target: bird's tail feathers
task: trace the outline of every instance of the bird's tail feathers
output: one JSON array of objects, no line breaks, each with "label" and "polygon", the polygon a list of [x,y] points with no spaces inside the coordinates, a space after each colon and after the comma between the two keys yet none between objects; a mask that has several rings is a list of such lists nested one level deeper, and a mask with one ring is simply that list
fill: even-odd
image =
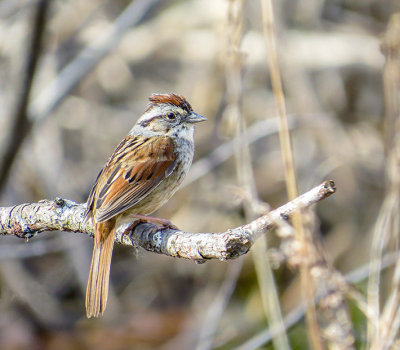
[{"label": "bird's tail feathers", "polygon": [[100,236],[100,232],[102,223],[96,225],[96,231],[95,240],[92,257],[86,294],[86,312],[88,318],[97,317],[103,314],[107,303],[109,284],[110,269],[115,235],[115,227],[112,228],[103,241],[96,238]]}]

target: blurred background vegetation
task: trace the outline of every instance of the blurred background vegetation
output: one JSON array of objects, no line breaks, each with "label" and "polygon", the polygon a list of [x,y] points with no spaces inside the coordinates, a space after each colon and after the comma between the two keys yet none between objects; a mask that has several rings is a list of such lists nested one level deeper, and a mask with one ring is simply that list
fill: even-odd
[{"label": "blurred background vegetation", "polygon": [[[258,132],[257,140],[250,144],[251,163],[258,199],[274,208],[288,201],[278,134],[277,114],[268,71],[268,60],[259,1],[245,1],[239,14],[240,24],[235,27],[229,14],[232,0],[153,1],[1,0],[0,5],[0,108],[0,175],[4,177],[0,205],[6,206],[58,196],[84,202],[99,170],[145,108],[151,93],[174,92],[185,96],[197,112],[208,117],[208,122],[197,126],[195,163],[186,185],[156,214],[170,220],[183,230],[197,232],[221,231],[246,223],[246,218],[234,156],[217,165],[212,155],[213,150],[233,138],[238,121],[230,116],[231,95],[228,64],[232,53],[232,38],[236,38],[240,52],[240,89],[237,101],[244,124]],[[65,233],[44,233],[27,244],[13,237],[0,237],[0,349],[234,349],[268,328],[251,253],[231,262],[211,261],[201,265],[120,246],[115,246],[111,271],[111,294],[105,316],[97,320],[85,319],[84,298],[93,240],[81,234]],[[393,0],[274,1],[277,43],[300,191],[304,192],[328,178],[336,181],[338,192],[316,207],[317,230],[330,261],[343,275],[369,262],[373,243],[373,230],[385,193],[385,148],[391,142],[384,130],[385,100],[383,77],[385,59],[380,46],[391,16],[400,9],[400,2]],[[275,266],[274,275],[283,315],[295,309],[301,300],[298,272],[282,263]],[[366,348],[366,319],[355,305],[349,304],[357,347]],[[288,332],[293,349],[308,349],[305,320],[301,318]],[[391,289],[389,274],[381,296],[382,304]],[[278,238],[268,235],[269,247],[279,246]],[[356,286],[366,296],[366,280]],[[255,348],[274,348],[270,343]],[[397,249],[397,240],[388,241]]]}]

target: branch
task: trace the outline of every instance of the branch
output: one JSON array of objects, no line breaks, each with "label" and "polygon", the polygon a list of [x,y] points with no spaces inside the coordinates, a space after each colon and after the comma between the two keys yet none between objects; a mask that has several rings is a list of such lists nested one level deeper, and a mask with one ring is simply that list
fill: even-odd
[{"label": "branch", "polygon": [[[293,212],[310,206],[326,198],[336,191],[334,181],[325,181],[325,182],[282,206],[266,214],[247,224],[220,233],[191,233],[169,228],[161,228],[151,223],[125,224],[118,227],[115,241],[129,246],[139,246],[149,251],[174,257],[180,257],[202,262],[208,259],[216,259],[225,260],[234,258],[247,253],[256,239],[263,230],[271,230],[279,220],[286,220]],[[43,200],[37,203],[23,204],[11,207],[0,208],[0,234],[7,235],[15,235],[22,238],[28,239],[43,231],[51,231],[55,230],[86,233],[93,237],[94,228],[91,221],[84,223],[84,214],[87,204],[78,204],[69,200],[57,198],[53,200]]]}]

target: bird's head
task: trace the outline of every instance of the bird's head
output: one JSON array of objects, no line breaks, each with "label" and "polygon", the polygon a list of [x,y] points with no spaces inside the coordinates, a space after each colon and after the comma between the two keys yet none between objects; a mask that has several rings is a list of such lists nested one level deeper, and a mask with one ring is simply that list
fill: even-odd
[{"label": "bird's head", "polygon": [[141,131],[160,135],[184,137],[192,137],[194,128],[194,124],[207,120],[208,119],[194,112],[191,106],[183,96],[172,94],[153,94],[149,99],[150,103],[142,116],[138,120],[132,131],[133,132]]}]

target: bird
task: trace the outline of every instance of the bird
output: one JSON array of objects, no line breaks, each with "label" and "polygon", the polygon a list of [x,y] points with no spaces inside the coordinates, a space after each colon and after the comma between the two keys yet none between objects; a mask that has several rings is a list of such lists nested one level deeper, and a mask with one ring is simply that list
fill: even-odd
[{"label": "bird", "polygon": [[128,134],[119,144],[99,174],[88,196],[87,207],[84,220],[92,220],[94,227],[94,244],[88,280],[85,305],[87,318],[98,317],[103,314],[107,303],[109,284],[110,268],[116,229],[120,225],[128,220],[132,221],[137,219],[158,224],[170,223],[167,220],[148,216],[166,203],[178,189],[189,170],[193,159],[194,151],[194,125],[208,119],[194,112],[191,106],[183,96],[171,93],[167,94],[154,94],[149,97],[149,104]]}]

